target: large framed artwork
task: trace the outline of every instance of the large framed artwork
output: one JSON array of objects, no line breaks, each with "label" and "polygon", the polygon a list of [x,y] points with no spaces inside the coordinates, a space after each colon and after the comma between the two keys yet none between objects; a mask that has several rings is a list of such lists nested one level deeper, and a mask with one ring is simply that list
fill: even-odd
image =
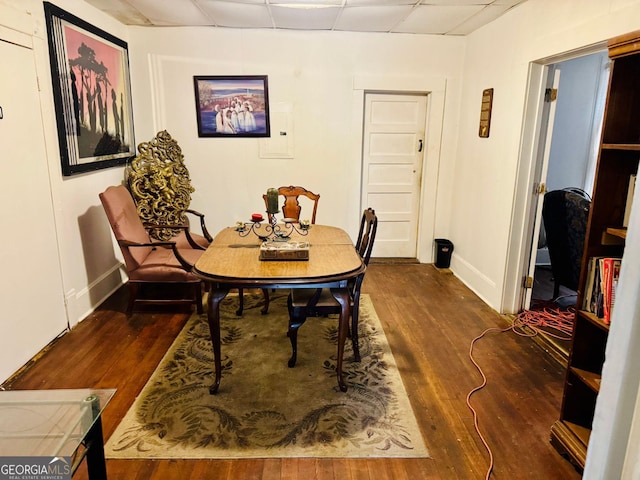
[{"label": "large framed artwork", "polygon": [[135,149],[127,43],[48,2],[44,2],[48,36],[54,100],[63,175],[67,176],[124,164],[135,155]]},{"label": "large framed artwork", "polygon": [[253,76],[194,76],[194,83],[198,131],[198,137],[270,137],[270,126],[267,76]]}]

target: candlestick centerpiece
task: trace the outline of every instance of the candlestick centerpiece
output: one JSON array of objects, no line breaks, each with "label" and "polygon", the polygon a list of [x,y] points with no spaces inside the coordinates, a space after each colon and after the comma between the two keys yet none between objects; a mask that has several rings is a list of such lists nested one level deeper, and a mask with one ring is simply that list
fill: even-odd
[{"label": "candlestick centerpiece", "polygon": [[247,222],[240,221],[236,222],[235,229],[240,237],[245,237],[252,233],[256,235],[261,241],[276,241],[285,242],[290,240],[290,235],[296,232],[301,236],[307,236],[309,232],[310,227],[308,223],[298,222],[294,219],[284,218],[282,223],[278,223],[275,215],[271,215],[274,220],[265,225],[261,225],[263,220],[254,220]]},{"label": "candlestick centerpiece", "polygon": [[[304,220],[299,222],[295,219],[287,218],[283,218],[283,223],[279,224],[275,214],[280,213],[278,202],[279,194],[277,188],[268,188],[266,197],[267,208],[266,212],[268,216],[269,224],[262,226],[263,216],[255,213],[251,215],[251,222],[246,222],[240,221],[236,223],[235,229],[241,237],[246,237],[252,232],[263,241],[278,241],[285,242],[289,240],[291,235],[294,231],[303,236],[308,235],[309,227],[309,220]],[[295,223],[299,223],[297,228]]]}]

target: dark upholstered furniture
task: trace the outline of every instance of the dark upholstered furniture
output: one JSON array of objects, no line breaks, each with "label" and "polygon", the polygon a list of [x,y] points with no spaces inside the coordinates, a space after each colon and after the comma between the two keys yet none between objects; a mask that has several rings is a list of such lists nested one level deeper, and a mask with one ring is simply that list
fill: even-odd
[{"label": "dark upholstered furniture", "polygon": [[553,190],[545,194],[542,213],[554,281],[554,300],[558,297],[561,284],[575,292],[578,287],[582,256],[590,206],[590,201],[587,195],[576,189]]},{"label": "dark upholstered furniture", "polygon": [[[127,313],[131,312],[135,303],[156,304],[195,304],[198,313],[203,313],[201,280],[191,273],[192,267],[206,249],[202,247],[192,248],[189,242],[181,242],[181,246],[174,240],[152,240],[149,233],[154,227],[143,224],[130,193],[124,185],[109,187],[99,195],[106,215],[123,256],[127,274],[129,278],[130,295]],[[188,297],[163,296],[158,298],[139,298],[140,286],[145,285],[168,285],[173,286],[172,290],[186,290]],[[189,226],[174,226],[179,233],[175,238],[188,238]],[[157,228],[165,228],[165,225]]]}]

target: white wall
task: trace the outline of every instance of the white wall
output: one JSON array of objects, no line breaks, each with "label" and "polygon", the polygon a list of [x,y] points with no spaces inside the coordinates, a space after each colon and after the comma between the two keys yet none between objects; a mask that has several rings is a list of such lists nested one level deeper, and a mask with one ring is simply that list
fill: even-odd
[{"label": "white wall", "polygon": [[[181,145],[196,191],[191,205],[206,214],[208,225],[213,232],[249,217],[251,212],[264,210],[262,195],[269,186],[302,185],[321,195],[316,222],[341,226],[355,237],[361,212],[360,197],[361,157],[364,89],[377,89],[430,92],[427,154],[424,184],[428,205],[422,218],[422,238],[421,259],[431,261],[432,240],[436,230],[446,230],[448,201],[452,179],[453,153],[464,45],[464,38],[433,36],[369,34],[341,32],[316,32],[191,28],[139,28],[131,29],[130,46],[137,142],[149,141],[159,130],[166,129]],[[259,140],[254,138],[198,138],[197,133],[193,80],[193,75],[244,75],[268,75],[270,103],[290,105],[293,110],[294,158],[266,159],[259,156]],[[435,217],[436,189],[439,214]]]},{"label": "white wall", "polygon": [[[640,28],[640,2],[627,0],[583,0],[578,3],[572,0],[529,0],[493,22],[468,36],[456,161],[450,236],[455,246],[451,268],[463,281],[495,309],[502,310],[507,301],[517,295],[522,279],[505,284],[507,272],[524,252],[509,251],[515,248],[510,238],[523,234],[525,211],[514,211],[515,188],[520,161],[523,115],[530,63],[604,41],[608,38]],[[494,87],[494,99],[490,138],[479,138],[477,133],[482,89]]]},{"label": "white wall", "polygon": [[[597,155],[593,155],[594,145],[598,146],[603,109],[597,107],[605,103],[598,97],[605,97],[608,76],[603,74],[605,64],[608,60],[606,50],[595,54],[588,55],[562,62],[557,65],[560,71],[559,91],[554,122],[548,170],[546,181],[547,191],[573,187],[583,189],[591,196]],[[594,125],[598,127],[594,133]]]}]

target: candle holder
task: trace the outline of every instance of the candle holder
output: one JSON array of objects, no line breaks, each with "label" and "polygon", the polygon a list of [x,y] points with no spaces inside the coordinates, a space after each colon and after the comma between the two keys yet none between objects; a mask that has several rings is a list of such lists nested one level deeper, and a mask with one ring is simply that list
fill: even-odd
[{"label": "candle holder", "polygon": [[285,242],[289,240],[291,235],[295,232],[302,236],[308,236],[310,226],[308,220],[304,220],[299,223],[297,228],[295,219],[283,218],[283,223],[279,224],[277,219],[275,213],[268,213],[269,217],[269,223],[263,226],[262,223],[265,220],[253,220],[249,222],[244,222],[240,221],[236,222],[235,229],[240,237],[244,238],[252,233],[258,237],[261,241],[272,241],[276,242],[280,241]]}]

